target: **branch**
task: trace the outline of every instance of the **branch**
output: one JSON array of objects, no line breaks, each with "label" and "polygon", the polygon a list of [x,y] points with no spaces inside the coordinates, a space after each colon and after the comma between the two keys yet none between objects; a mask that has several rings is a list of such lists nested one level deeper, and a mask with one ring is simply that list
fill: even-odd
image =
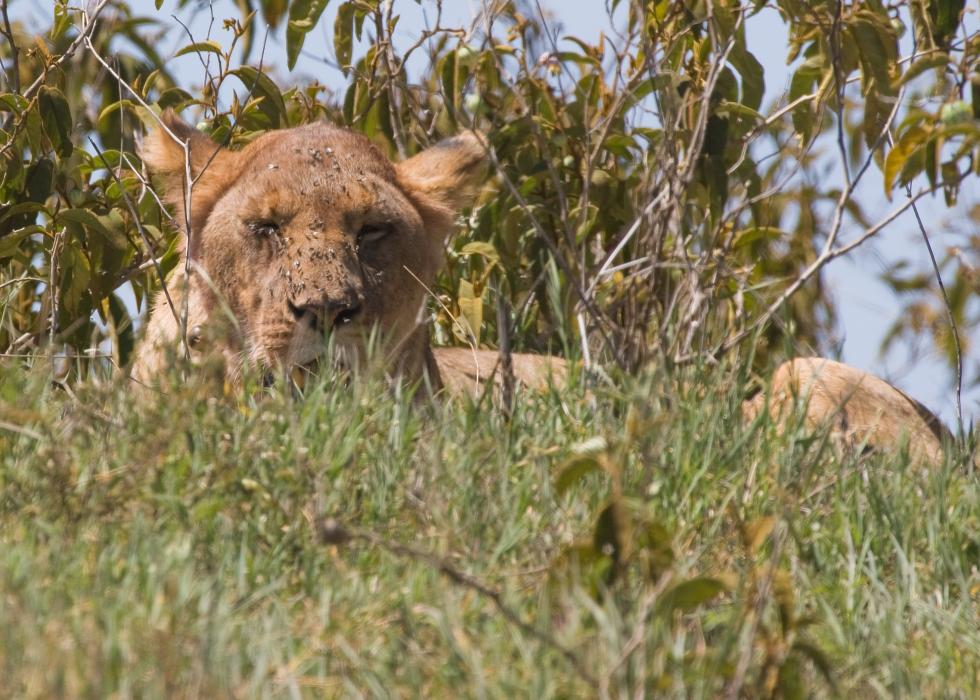
[{"label": "branch", "polygon": [[962,405],[963,364],[961,343],[958,328],[951,304],[932,245],[919,212],[912,197],[911,184],[906,184],[906,195],[911,201],[911,207],[924,242],[927,249],[936,280],[943,298],[947,317],[954,343],[956,363],[956,387],[955,385],[958,438],[965,439]]},{"label": "branch", "polygon": [[597,680],[578,655],[547,632],[523,620],[520,615],[506,604],[500,591],[495,590],[474,577],[455,568],[449,561],[430,552],[385,538],[370,530],[344,525],[334,518],[321,519],[317,525],[319,540],[324,544],[342,545],[352,540],[360,540],[381,548],[396,556],[423,563],[442,574],[452,582],[469,589],[490,600],[507,621],[565,657],[577,674],[593,689],[598,687]]},{"label": "branch", "polygon": [[155,269],[161,284],[162,290],[175,320],[180,321],[171,296],[168,289],[166,279],[159,261],[154,256],[154,250],[140,218],[124,185],[105,159],[104,155],[92,138],[88,136],[88,140],[106,169],[119,188],[127,208],[135,223],[150,256],[150,262]]},{"label": "branch", "polygon": [[86,11],[82,12],[84,23],[77,36],[65,51],[58,56],[52,63],[44,68],[41,75],[25,90],[22,96],[29,100],[46,80],[47,73],[51,70],[59,67],[72,56],[83,43],[87,43],[95,27],[99,15],[110,0],[101,0],[91,12]]},{"label": "branch", "polygon": [[[808,281],[819,272],[831,261],[848,253],[863,244],[893,222],[903,213],[914,206],[920,198],[935,191],[940,186],[923,188],[914,194],[910,194],[906,202],[894,210],[851,242],[831,249],[824,249],[820,254],[768,308],[750,325],[721,344],[712,355],[726,352],[742,341],[760,327],[770,320],[775,313]],[[676,360],[682,362],[693,358],[685,356]]]},{"label": "branch", "polygon": [[2,13],[3,27],[0,32],[8,41],[11,49],[12,73],[9,83],[14,93],[20,93],[19,49],[15,42],[13,33],[8,15],[8,0],[0,0],[0,13]]}]

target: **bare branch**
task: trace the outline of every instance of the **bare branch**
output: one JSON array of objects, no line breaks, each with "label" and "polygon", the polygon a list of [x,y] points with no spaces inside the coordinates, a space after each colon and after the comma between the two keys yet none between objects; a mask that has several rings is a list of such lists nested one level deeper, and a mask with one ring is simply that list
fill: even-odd
[{"label": "bare branch", "polygon": [[439,572],[451,581],[473,591],[490,600],[507,621],[563,656],[583,681],[593,688],[597,688],[598,681],[578,655],[547,632],[523,620],[519,614],[507,605],[501,593],[474,577],[455,568],[448,560],[413,546],[393,541],[364,528],[345,525],[332,518],[317,522],[320,541],[327,544],[341,545],[353,540],[359,540],[383,549],[396,556],[420,562]]}]

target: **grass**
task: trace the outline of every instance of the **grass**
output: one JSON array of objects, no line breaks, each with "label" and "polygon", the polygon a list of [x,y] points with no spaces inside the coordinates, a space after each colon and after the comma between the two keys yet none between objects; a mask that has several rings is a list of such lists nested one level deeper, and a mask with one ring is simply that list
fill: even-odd
[{"label": "grass", "polygon": [[[347,385],[326,379],[308,386],[303,397],[277,387],[216,399],[206,383],[173,383],[168,397],[139,398],[113,379],[89,382],[67,394],[39,362],[32,368],[0,364],[0,693],[12,697],[537,697],[750,697],[975,698],[980,690],[980,493],[976,474],[954,460],[934,470],[910,465],[902,455],[839,455],[825,437],[738,419],[739,386],[720,370],[624,379],[614,387],[521,397],[509,422],[501,412],[464,402],[421,406],[373,381]],[[319,525],[324,517],[339,522],[326,542]]]}]

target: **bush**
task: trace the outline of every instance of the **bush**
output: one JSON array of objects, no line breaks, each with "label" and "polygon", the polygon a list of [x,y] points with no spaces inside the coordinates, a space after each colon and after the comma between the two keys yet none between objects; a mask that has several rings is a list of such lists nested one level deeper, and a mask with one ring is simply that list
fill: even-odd
[{"label": "bush", "polygon": [[[95,362],[125,364],[133,348],[134,307],[142,308],[174,263],[179,229],[161,206],[138,156],[137,141],[165,107],[183,111],[216,140],[237,146],[262,131],[328,118],[364,132],[394,156],[407,156],[442,136],[470,127],[489,134],[496,177],[449,250],[435,332],[440,343],[458,342],[448,315],[464,318],[482,344],[498,342],[496,304],[510,311],[516,349],[574,351],[588,360],[635,368],[647,361],[684,362],[754,345],[758,364],[785,346],[816,349],[828,343],[835,310],[819,279],[824,264],[887,230],[894,216],[867,222],[856,189],[869,172],[880,171],[886,194],[908,187],[893,213],[906,210],[925,194],[940,191],[953,203],[963,179],[976,167],[980,132],[976,34],[968,35],[963,0],[924,3],[779,3],[793,73],[788,93],[764,110],[765,70],[746,41],[746,27],[764,7],[724,2],[612,2],[622,35],[592,43],[558,34],[532,4],[496,2],[484,25],[444,26],[441,12],[419,41],[408,45],[395,31],[400,12],[420,12],[411,3],[343,2],[335,8],[333,50],[350,83],[345,95],[332,95],[316,83],[281,88],[269,76],[261,20],[285,30],[286,62],[291,66],[324,20],[325,1],[260,2],[261,15],[243,13],[224,21],[229,41],[195,37],[176,54],[197,54],[206,76],[198,95],[176,83],[154,41],[161,20],[134,15],[127,2],[100,2],[85,14],[58,0],[49,30],[32,41],[22,23],[5,21],[6,92],[0,96],[4,174],[0,190],[0,280],[4,293],[0,346],[15,355],[36,347],[83,357],[74,366],[84,374]],[[885,276],[908,300],[910,312],[891,337],[928,327],[952,364],[957,359],[945,307],[965,332],[972,323],[969,291],[977,284],[967,251],[960,249],[944,263],[953,273],[946,304],[937,307],[935,283],[897,267]]]}]

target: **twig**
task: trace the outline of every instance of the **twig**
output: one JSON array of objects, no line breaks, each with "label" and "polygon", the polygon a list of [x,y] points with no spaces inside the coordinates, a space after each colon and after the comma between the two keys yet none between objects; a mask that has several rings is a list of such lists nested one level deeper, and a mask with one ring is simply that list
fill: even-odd
[{"label": "twig", "polygon": [[3,25],[3,29],[0,29],[0,33],[6,38],[10,45],[12,65],[11,67],[12,73],[9,83],[13,93],[20,93],[19,48],[15,42],[8,14],[8,0],[0,0],[0,13],[2,13]]},{"label": "twig", "polygon": [[[818,256],[798,277],[754,322],[722,343],[712,354],[714,356],[726,352],[741,342],[770,319],[805,283],[834,259],[851,251],[879,232],[915,203],[919,198],[937,189],[933,187],[921,190],[909,199],[907,203],[897,208],[878,223],[865,231],[861,236],[847,244],[835,247],[843,224],[844,212],[847,204],[873,160],[874,154],[881,145],[890,138],[890,127],[896,117],[901,100],[901,92],[888,118],[859,170],[842,190],[836,206],[827,238]],[[689,358],[677,358],[680,363]]]},{"label": "twig", "polygon": [[453,315],[451,311],[433,291],[407,266],[403,265],[403,269],[411,275],[427,294],[432,297],[452,321],[454,326],[464,331],[469,331],[467,341],[473,357],[474,365],[476,369],[476,379],[477,389],[481,381],[480,372],[480,367],[477,353],[478,347],[478,341],[476,334],[477,329],[471,328],[468,322],[465,326]]},{"label": "twig", "polygon": [[0,420],[0,430],[5,430],[17,433],[33,439],[37,441],[41,441],[44,439],[41,434],[28,428],[7,422],[7,421]]},{"label": "twig", "polygon": [[50,338],[50,342],[53,346],[57,328],[59,312],[58,273],[58,265],[60,261],[60,250],[67,230],[64,227],[55,234],[51,249],[51,253],[49,261],[49,275],[48,292],[51,300],[49,330]]},{"label": "twig", "polygon": [[8,286],[26,282],[32,282],[46,283],[47,281],[42,278],[30,276],[23,276],[1,283],[0,284],[0,290]]},{"label": "twig", "polygon": [[836,96],[835,112],[836,116],[837,144],[846,185],[850,190],[851,184],[851,177],[845,140],[844,129],[844,101],[846,89],[846,82],[841,60],[841,25],[843,21],[843,0],[837,0],[836,7],[830,33],[830,45],[832,56],[832,64]]},{"label": "twig", "polygon": [[360,540],[381,548],[396,556],[424,563],[445,576],[454,583],[469,589],[490,600],[507,621],[565,657],[577,674],[592,688],[598,688],[597,679],[576,653],[553,637],[550,633],[524,621],[519,614],[506,604],[501,593],[472,576],[457,569],[447,560],[432,553],[413,546],[387,539],[370,530],[358,527],[345,525],[331,517],[318,522],[318,533],[320,541],[326,544],[342,545],[352,540]]},{"label": "twig", "polygon": [[[110,0],[100,0],[99,4],[90,12],[82,12],[84,23],[78,35],[64,52],[60,54],[52,63],[43,67],[41,75],[20,95],[26,100],[32,101],[36,93],[46,80],[48,72],[59,67],[70,58],[81,45],[86,42],[93,31],[99,15]],[[0,150],[0,158],[14,145],[16,139],[12,136]],[[3,126],[4,130],[10,130],[10,125],[15,117],[11,115]],[[25,122],[22,118],[17,124],[17,129]],[[3,0],[5,9],[7,2]]]},{"label": "twig", "polygon": [[[929,187],[920,190],[910,197],[908,201],[894,210],[851,242],[822,252],[766,310],[748,327],[730,337],[720,345],[714,355],[726,352],[738,344],[770,319],[802,286],[831,261],[855,249],[889,225],[903,213],[913,206],[918,199],[934,191],[937,188]],[[681,357],[676,360],[682,362],[691,358]]]},{"label": "twig", "polygon": [[[80,316],[71,323],[52,338],[51,342],[56,343],[71,335],[90,319],[86,316]],[[34,339],[35,335],[31,332],[26,332],[15,340],[8,348],[8,352],[15,352],[24,348]]]},{"label": "twig", "polygon": [[141,220],[123,184],[105,159],[102,151],[89,135],[88,140],[106,169],[119,188],[127,208],[135,223],[142,239],[150,255],[150,262],[155,269],[161,284],[162,290],[175,320],[179,322],[177,311],[168,289],[166,279],[158,259],[153,256],[153,247],[150,242]]},{"label": "twig", "polygon": [[[210,53],[208,53],[207,62],[203,56],[201,51],[196,51],[195,54],[198,58],[205,73],[212,94],[217,98],[217,90],[214,78],[210,70]],[[189,27],[175,14],[171,14],[171,17],[181,26],[191,42],[195,44],[195,39]],[[220,55],[219,53],[218,65],[219,72],[223,72]],[[210,40],[211,28],[209,25],[208,36]],[[212,16],[212,25],[213,23],[213,14]]]},{"label": "twig", "polygon": [[40,353],[17,353],[1,352],[0,358],[15,359],[41,358],[58,359],[114,359],[111,354],[95,352],[69,353],[63,353],[59,352],[48,355]]},{"label": "twig", "polygon": [[956,381],[955,392],[956,396],[957,436],[960,440],[965,438],[962,405],[963,364],[961,343],[958,328],[952,308],[950,299],[930,240],[912,194],[911,183],[906,185],[906,196],[911,202],[911,207],[927,250],[938,286],[944,301],[944,305],[954,344],[956,363]]},{"label": "twig", "polygon": [[505,414],[509,420],[512,412],[514,395],[515,381],[511,344],[510,309],[506,298],[498,289],[496,295],[497,305],[497,321],[499,341],[498,349],[502,380],[502,401]]},{"label": "twig", "polygon": [[[87,37],[83,40],[87,48],[96,59],[133,97],[157,123],[158,127],[183,149],[184,161],[184,190],[183,194],[185,234],[187,239],[187,250],[189,253],[191,237],[192,194],[194,182],[191,169],[190,143],[179,138],[153,110],[136,90],[122,79],[118,72],[102,57]],[[178,321],[186,360],[190,357],[186,331],[187,305],[189,301],[189,293],[184,294],[184,313]],[[185,263],[185,287],[189,286],[190,277]],[[189,255],[185,255],[185,260],[189,260]]]},{"label": "twig", "polygon": [[73,55],[83,43],[87,43],[95,27],[99,15],[110,0],[101,0],[92,11],[82,13],[85,22],[80,30],[78,35],[64,52],[59,55],[52,63],[44,68],[41,75],[26,89],[22,95],[25,99],[29,99],[40,87],[45,81],[49,71],[59,67]]}]

